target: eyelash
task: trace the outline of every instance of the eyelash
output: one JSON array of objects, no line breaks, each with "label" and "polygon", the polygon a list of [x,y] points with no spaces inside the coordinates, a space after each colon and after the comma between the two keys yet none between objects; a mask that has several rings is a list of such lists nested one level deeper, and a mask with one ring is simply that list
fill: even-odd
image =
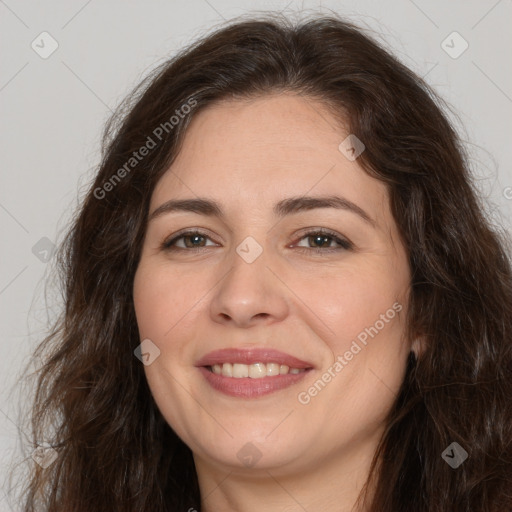
[{"label": "eyelash", "polygon": [[[310,247],[296,247],[300,252],[309,253],[330,253],[347,250],[351,250],[354,248],[352,243],[345,239],[341,238],[334,232],[324,228],[319,228],[305,233],[297,240],[300,241],[305,238],[316,235],[324,236],[339,244],[341,247],[330,247],[326,248]],[[207,234],[198,230],[191,230],[176,234],[172,239],[164,241],[161,247],[163,250],[170,251],[190,251],[194,252],[201,251],[208,247],[202,247],[186,248],[173,246],[180,238],[185,238],[189,236],[202,236],[200,237],[211,239]]]}]

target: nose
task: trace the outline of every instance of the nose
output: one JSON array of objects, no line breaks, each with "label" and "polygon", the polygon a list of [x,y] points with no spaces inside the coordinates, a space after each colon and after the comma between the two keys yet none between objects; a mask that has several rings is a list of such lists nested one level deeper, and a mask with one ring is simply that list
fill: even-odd
[{"label": "nose", "polygon": [[246,328],[254,325],[269,324],[283,320],[289,312],[289,305],[286,293],[286,288],[278,277],[276,272],[268,267],[265,251],[254,261],[247,262],[235,252],[230,262],[232,266],[224,275],[219,284],[214,290],[211,302],[210,309],[212,320],[216,322]]}]

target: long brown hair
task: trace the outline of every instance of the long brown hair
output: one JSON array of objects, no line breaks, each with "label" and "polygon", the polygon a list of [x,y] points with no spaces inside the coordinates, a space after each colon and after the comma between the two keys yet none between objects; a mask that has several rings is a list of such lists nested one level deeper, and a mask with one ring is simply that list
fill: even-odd
[{"label": "long brown hair", "polygon": [[[106,127],[101,165],[60,250],[58,258],[65,306],[62,316],[34,355],[44,361],[39,371],[31,419],[34,446],[45,440],[58,452],[56,460],[45,469],[33,463],[24,498],[24,511],[87,512],[157,512],[202,509],[192,453],[165,422],[151,395],[140,361],[134,355],[139,339],[131,291],[145,232],[150,197],[157,182],[176,157],[192,117],[218,100],[257,97],[274,92],[289,91],[320,100],[367,146],[357,161],[367,173],[388,185],[393,214],[408,252],[412,277],[408,321],[408,337],[423,337],[426,346],[417,359],[411,355],[402,387],[387,420],[386,430],[375,455],[365,505],[371,512],[504,512],[512,509],[512,271],[505,238],[488,221],[472,179],[465,149],[443,110],[444,104],[428,85],[357,27],[332,14],[294,23],[279,15],[233,21],[202,38],[156,69],[130,96]],[[468,458],[455,469],[441,455],[455,442],[467,452]],[[139,159],[143,145],[149,150]]]}]

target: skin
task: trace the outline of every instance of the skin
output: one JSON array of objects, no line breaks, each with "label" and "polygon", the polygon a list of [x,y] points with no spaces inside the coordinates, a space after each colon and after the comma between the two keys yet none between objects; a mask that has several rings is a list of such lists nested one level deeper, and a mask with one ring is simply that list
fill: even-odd
[{"label": "skin", "polygon": [[[228,101],[212,105],[192,118],[181,152],[154,189],[150,206],[150,214],[169,199],[206,198],[217,200],[225,212],[225,219],[189,212],[167,212],[149,221],[134,285],[134,302],[141,339],[150,338],[161,353],[145,370],[150,389],[164,418],[193,452],[205,511],[351,511],[367,476],[369,466],[384,427],[384,421],[404,377],[407,355],[415,345],[404,337],[410,279],[408,259],[390,210],[388,193],[384,184],[366,174],[356,161],[350,161],[337,147],[349,135],[317,100],[285,92],[247,100]],[[256,399],[229,397],[213,389],[195,366],[198,359],[212,350],[233,347],[272,347],[312,363],[314,367],[299,384]],[[322,376],[365,328],[373,325],[396,302],[403,307],[346,365],[307,405],[296,398]],[[375,227],[351,211],[332,208],[312,209],[278,218],[272,213],[273,204],[290,196],[323,196],[337,194],[363,209],[375,223]],[[315,242],[306,236],[307,228],[328,228],[353,243],[354,249],[343,249],[331,238]],[[204,230],[206,238],[178,240],[181,251],[165,251],[160,244],[185,228]],[[264,251],[251,263],[245,262],[235,250],[248,235],[254,238]],[[249,442],[258,449],[262,457],[251,467],[244,466],[236,454]],[[203,247],[199,252],[186,248],[185,244]]]}]

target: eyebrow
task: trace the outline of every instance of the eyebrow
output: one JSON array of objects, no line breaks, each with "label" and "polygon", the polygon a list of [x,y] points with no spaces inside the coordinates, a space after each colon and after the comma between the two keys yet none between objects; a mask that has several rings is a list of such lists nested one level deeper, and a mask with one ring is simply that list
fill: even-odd
[{"label": "eyebrow", "polygon": [[[376,228],[376,222],[360,207],[354,203],[343,197],[330,195],[331,196],[309,196],[293,197],[287,198],[276,203],[273,209],[274,215],[281,218],[285,216],[314,209],[325,208],[332,208],[344,210],[351,212],[357,215],[367,223]],[[197,198],[193,199],[176,199],[167,201],[154,210],[149,216],[148,222],[164,214],[179,211],[185,211],[207,216],[217,217],[221,219],[226,218],[221,206],[213,200],[202,198]]]}]

